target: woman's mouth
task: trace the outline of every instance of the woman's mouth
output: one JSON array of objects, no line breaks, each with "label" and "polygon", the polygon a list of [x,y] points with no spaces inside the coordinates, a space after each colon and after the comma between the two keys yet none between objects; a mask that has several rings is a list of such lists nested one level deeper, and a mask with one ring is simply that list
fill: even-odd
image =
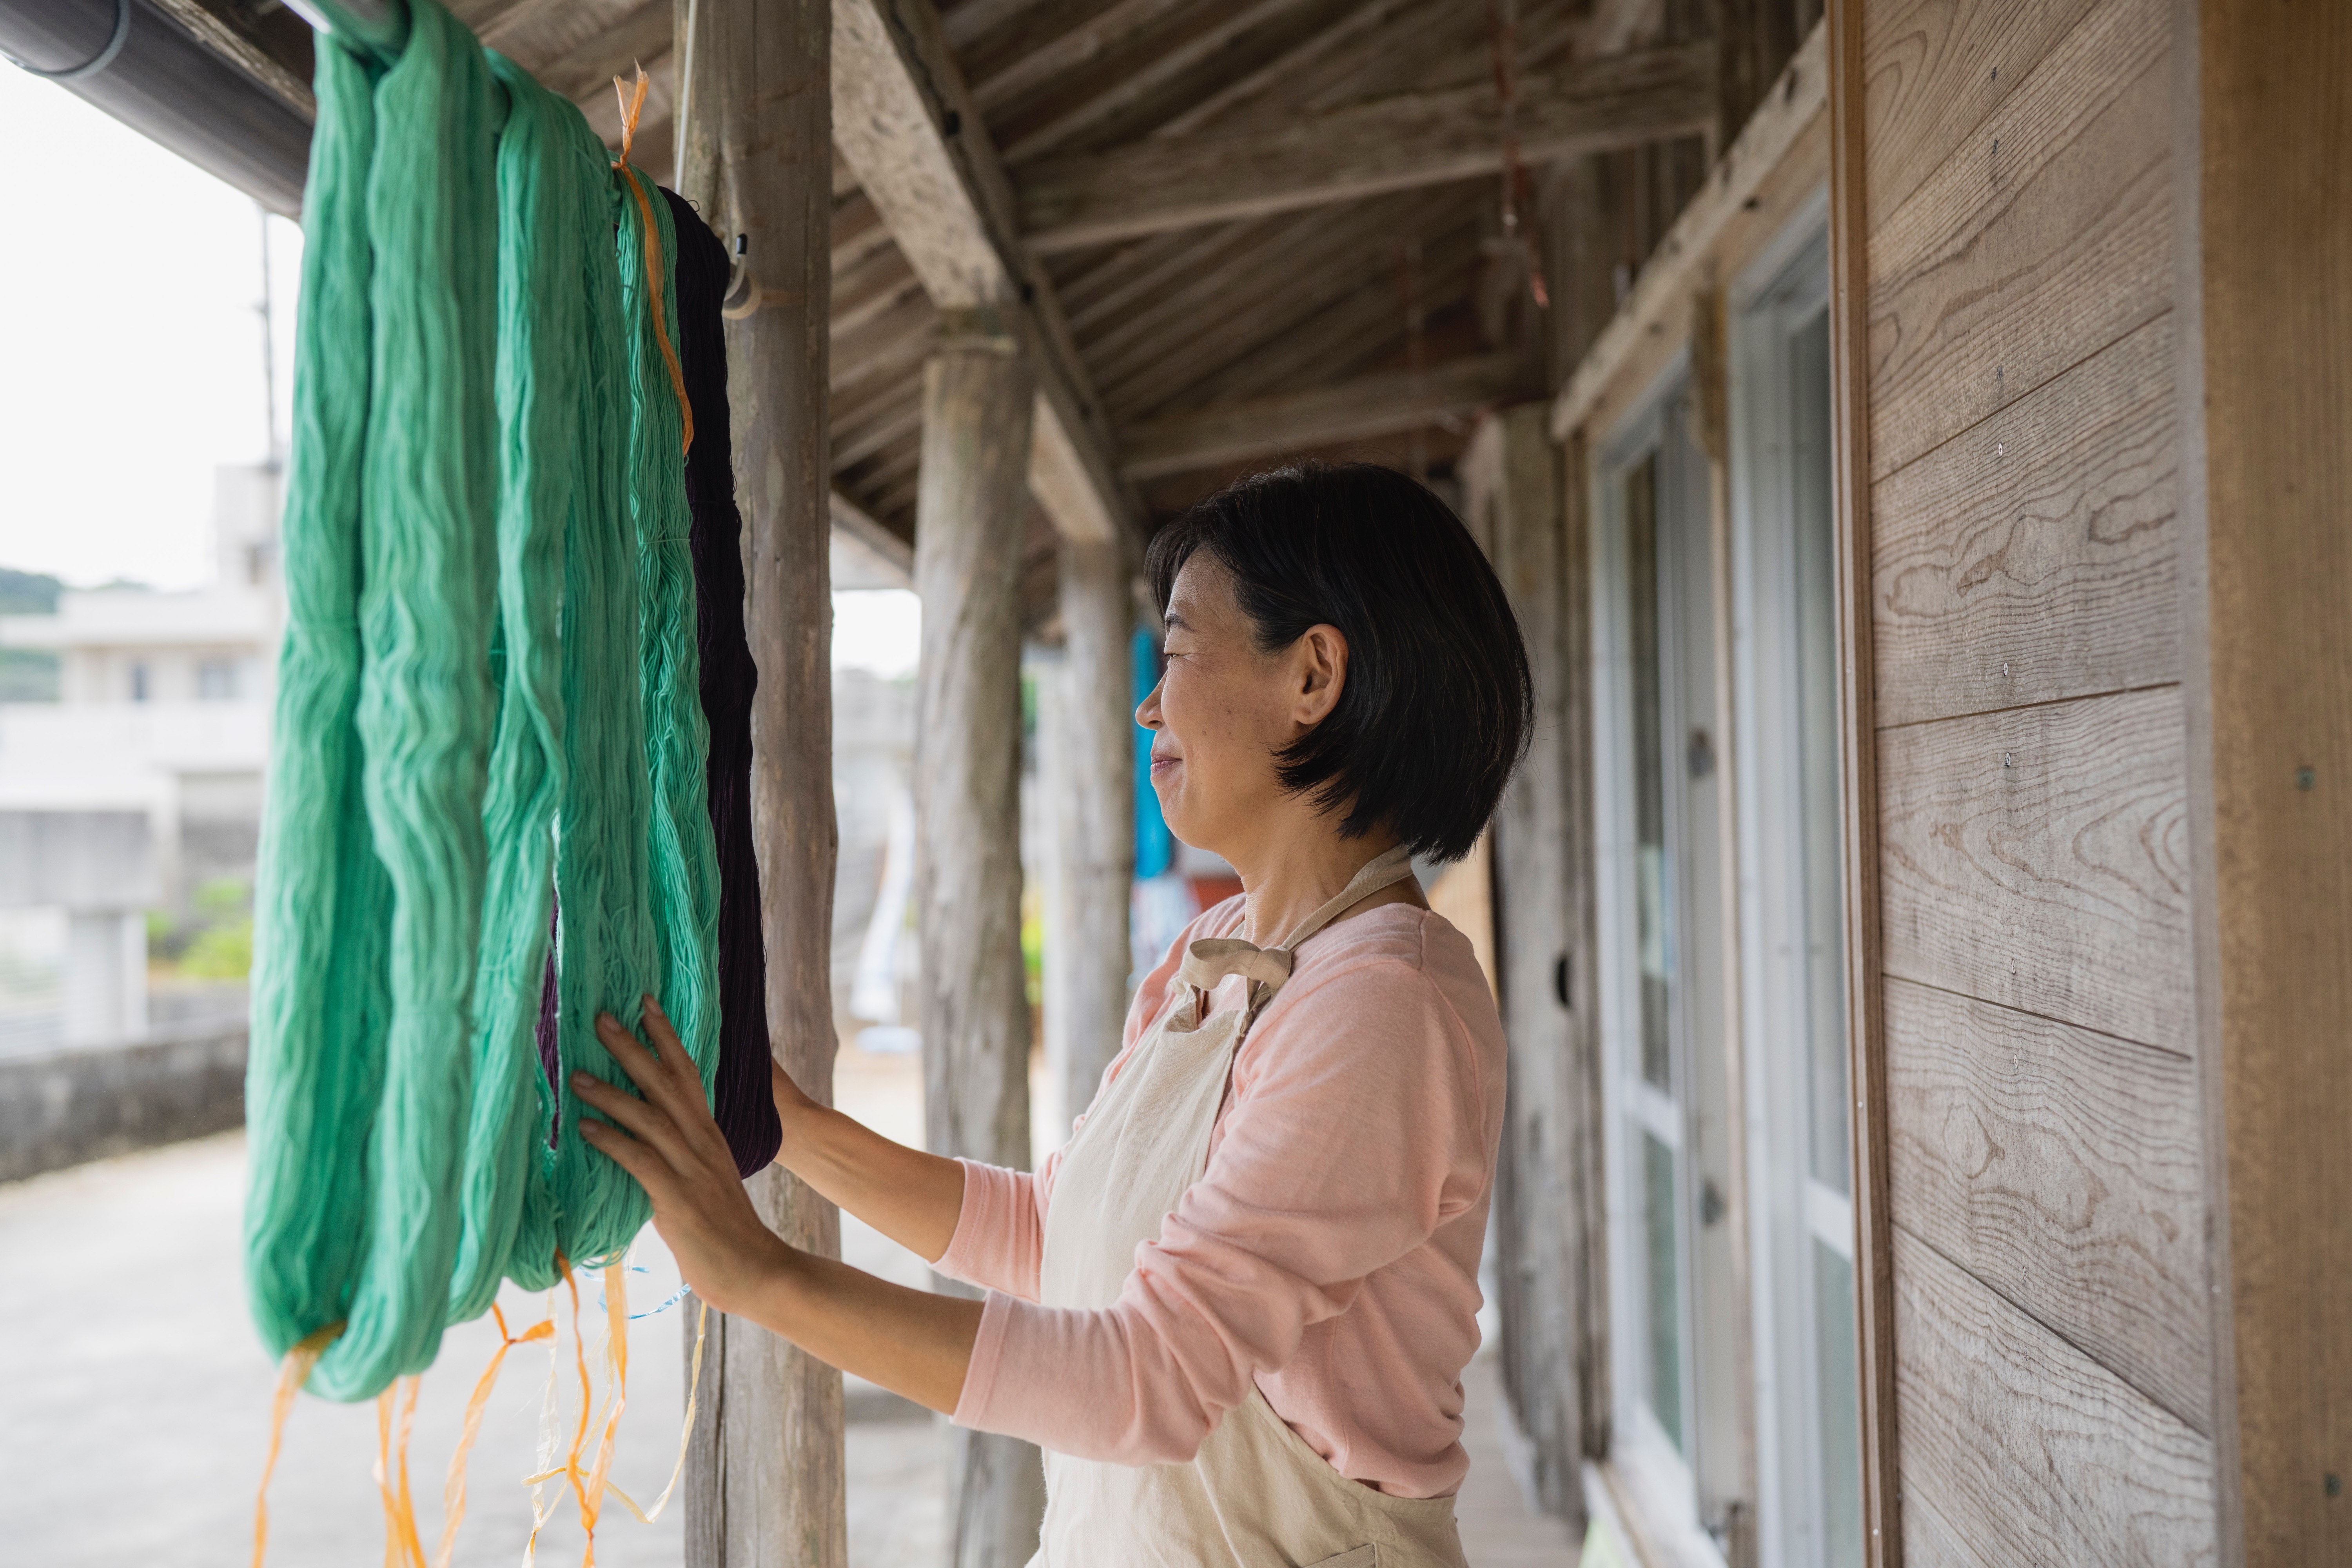
[{"label": "woman's mouth", "polygon": [[1181,763],[1181,757],[1171,754],[1163,754],[1156,752],[1151,754],[1150,761],[1150,773],[1156,777]]}]

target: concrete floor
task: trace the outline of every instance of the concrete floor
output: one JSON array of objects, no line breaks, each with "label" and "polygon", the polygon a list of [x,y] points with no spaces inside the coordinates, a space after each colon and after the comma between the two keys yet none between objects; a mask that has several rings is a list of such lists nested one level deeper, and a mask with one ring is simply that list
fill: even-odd
[{"label": "concrete floor", "polygon": [[[274,1375],[246,1319],[238,1258],[244,1167],[242,1134],[231,1133],[0,1186],[0,1558],[46,1568],[227,1568],[251,1561],[253,1507]],[[382,1548],[374,1409],[305,1398],[297,1405],[270,1493],[270,1562],[289,1568],[369,1562]],[[851,1425],[846,1455],[851,1562],[858,1568],[924,1568],[945,1560],[944,1432],[935,1422],[853,1386],[851,1408],[881,1416]],[[520,1479],[535,1469],[550,1355],[535,1345],[513,1351],[488,1407],[469,1469],[468,1512],[452,1560],[456,1566],[517,1563],[531,1525],[531,1499]],[[1558,1521],[1527,1515],[1503,1461],[1492,1363],[1482,1360],[1469,1373],[1471,1475],[1460,1500],[1465,1544],[1475,1568],[1523,1568],[1574,1563],[1577,1554]],[[612,1477],[643,1504],[659,1493],[676,1458],[682,1395],[681,1311],[675,1308],[629,1325],[630,1388]],[[411,1450],[412,1486],[428,1552],[440,1531],[442,1482],[467,1396],[498,1342],[488,1319],[451,1331],[423,1385]],[[910,1058],[867,1058],[844,1053],[838,1095],[845,1107],[896,1137],[919,1136],[919,1074]],[[647,1528],[608,1500],[594,1547],[604,1568],[648,1568],[679,1561],[676,1513]],[[925,1281],[920,1261],[854,1221],[845,1226],[845,1254],[862,1266],[916,1285]],[[630,1306],[646,1312],[675,1289],[676,1268],[649,1228],[634,1252]],[[576,1563],[583,1542],[572,1501],[548,1488],[554,1516],[540,1540],[542,1563]],[[544,1316],[544,1300],[509,1289],[501,1305],[517,1329]],[[592,1370],[603,1313],[586,1290]],[[560,1351],[570,1364],[569,1311],[559,1302]],[[558,1396],[577,1398],[567,1373]]]}]

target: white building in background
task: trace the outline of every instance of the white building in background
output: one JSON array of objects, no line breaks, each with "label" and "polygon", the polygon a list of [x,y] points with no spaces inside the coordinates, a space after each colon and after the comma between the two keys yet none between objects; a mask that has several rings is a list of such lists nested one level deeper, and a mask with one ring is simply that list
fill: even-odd
[{"label": "white building in background", "polygon": [[284,600],[278,568],[279,474],[264,467],[234,467],[215,473],[215,580],[185,593],[113,588],[64,592],[56,615],[0,616],[0,647],[48,651],[60,660],[59,700],[0,704],[0,811],[136,810],[149,818],[162,902],[184,909],[196,889],[215,879],[250,878],[257,835]]},{"label": "white building in background", "polygon": [[[215,471],[215,579],[195,591],[66,590],[54,615],[0,616],[0,647],[47,651],[59,660],[58,700],[0,704],[0,1054],[64,1045],[105,1045],[147,1033],[146,912],[157,909],[185,914],[208,882],[249,883],[255,864],[284,602],[278,563],[279,474],[264,467],[235,467]],[[40,865],[95,833],[141,842],[141,855],[67,855],[71,875]],[[178,994],[154,1020],[160,1029],[188,1026],[224,1002]]]}]

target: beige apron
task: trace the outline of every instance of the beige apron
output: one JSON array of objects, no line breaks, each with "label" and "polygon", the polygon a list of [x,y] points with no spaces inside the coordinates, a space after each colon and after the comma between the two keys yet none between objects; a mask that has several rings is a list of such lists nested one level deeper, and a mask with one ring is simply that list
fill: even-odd
[{"label": "beige apron", "polygon": [[[1190,1463],[1130,1467],[1045,1454],[1048,1497],[1041,1546],[1034,1568],[1465,1568],[1450,1500],[1391,1497],[1343,1477],[1281,1419],[1254,1384],[1244,1403],[1225,1414]],[[1409,852],[1401,847],[1377,858],[1272,951],[1228,937],[1193,942],[1176,978],[1185,996],[1146,1037],[1094,1106],[1065,1152],[1045,1220],[1040,1299],[1045,1305],[1101,1310],[1116,1302],[1142,1244],[1155,1240],[1184,1192],[1202,1176],[1237,1047],[1256,1016],[1289,976],[1295,947],[1370,895],[1411,875]],[[1235,973],[1248,979],[1244,1005],[1202,1017],[1211,990]]]}]

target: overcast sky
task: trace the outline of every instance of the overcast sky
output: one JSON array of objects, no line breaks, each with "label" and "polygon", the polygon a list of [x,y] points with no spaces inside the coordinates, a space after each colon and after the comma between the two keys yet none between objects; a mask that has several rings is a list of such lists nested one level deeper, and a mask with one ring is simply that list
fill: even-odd
[{"label": "overcast sky", "polygon": [[[55,574],[79,585],[126,575],[163,587],[193,586],[210,575],[213,470],[217,464],[257,462],[268,454],[261,321],[263,218],[253,202],[55,86],[0,65],[0,136],[18,186],[8,243],[0,249],[0,565]],[[293,225],[270,219],[289,325],[300,243]]]},{"label": "overcast sky", "polygon": [[[212,575],[212,477],[216,465],[257,462],[268,454],[262,319],[264,219],[255,203],[58,88],[0,63],[0,139],[18,184],[7,245],[0,245],[0,566],[53,574],[81,587],[126,577],[167,589],[197,586]],[[848,593],[836,595],[835,662],[897,675],[911,671],[919,616],[911,594]],[[277,327],[278,430],[285,437],[301,238],[294,224],[268,218]]]}]

